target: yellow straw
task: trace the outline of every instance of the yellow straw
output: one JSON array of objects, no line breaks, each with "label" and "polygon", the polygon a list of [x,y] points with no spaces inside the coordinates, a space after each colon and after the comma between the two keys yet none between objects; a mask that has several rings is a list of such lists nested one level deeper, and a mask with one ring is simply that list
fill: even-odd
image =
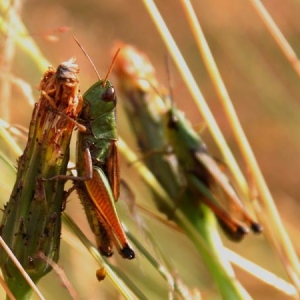
[{"label": "yellow straw", "polygon": [[143,0],[144,5],[145,5],[163,40],[183,78],[183,79],[189,90],[200,112],[205,120],[208,127],[224,158],[226,162],[230,162],[230,167],[233,175],[244,191],[247,185],[246,181],[235,160],[208,106],[201,92],[182,55],[164,21],[157,8],[152,0]]},{"label": "yellow straw", "polygon": [[6,244],[4,240],[0,236],[0,244],[5,252],[6,252],[15,265],[19,270],[22,275],[26,280],[36,294],[39,299],[44,300],[46,300],[45,299],[39,290],[30,277],[26,272],[20,263],[14,255],[11,250]]},{"label": "yellow straw", "polygon": [[250,0],[250,2],[253,6],[256,11],[259,15],[272,36],[285,56],[291,64],[294,69],[299,77],[300,77],[300,62],[295,52],[292,48],[289,43],[280,30],[266,9],[262,3],[258,0]]}]

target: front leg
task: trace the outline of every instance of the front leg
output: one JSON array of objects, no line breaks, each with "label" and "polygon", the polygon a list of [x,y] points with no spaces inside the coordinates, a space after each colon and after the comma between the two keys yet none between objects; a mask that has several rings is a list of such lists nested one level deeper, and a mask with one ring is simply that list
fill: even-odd
[{"label": "front leg", "polygon": [[57,175],[50,178],[45,178],[41,179],[44,181],[57,180],[65,180],[82,181],[86,181],[92,179],[93,173],[93,165],[91,156],[89,148],[85,148],[83,158],[84,156],[84,172],[85,172],[84,176],[64,175]]}]

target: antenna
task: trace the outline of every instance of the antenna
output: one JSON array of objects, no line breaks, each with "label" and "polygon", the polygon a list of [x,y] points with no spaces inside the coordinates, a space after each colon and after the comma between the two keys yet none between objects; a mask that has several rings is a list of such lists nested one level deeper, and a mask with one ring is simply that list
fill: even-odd
[{"label": "antenna", "polygon": [[118,48],[114,56],[108,71],[105,77],[103,82],[103,86],[105,86],[107,79],[111,72],[114,64],[121,49],[122,48]]},{"label": "antenna", "polygon": [[82,46],[77,39],[73,36],[73,38],[78,45],[81,49],[91,64],[99,80],[101,80],[101,77],[100,77],[98,72],[93,62],[90,57]]}]

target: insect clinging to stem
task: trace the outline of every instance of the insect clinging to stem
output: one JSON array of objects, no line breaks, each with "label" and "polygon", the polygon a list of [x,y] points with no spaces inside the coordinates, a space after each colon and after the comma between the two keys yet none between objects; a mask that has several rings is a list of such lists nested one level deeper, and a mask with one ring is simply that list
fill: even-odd
[{"label": "insect clinging to stem", "polygon": [[[178,163],[178,169],[173,167],[172,163],[160,158],[157,151],[150,159],[146,159],[146,163],[154,172],[174,200],[176,208],[181,200],[188,201],[187,197],[192,198],[194,202],[201,202],[206,204],[215,214],[222,228],[230,239],[238,241],[249,231],[249,227],[255,232],[261,232],[262,228],[248,213],[226,175],[215,159],[210,155],[204,142],[181,111],[174,106],[172,95],[164,96],[158,102],[158,96],[161,89],[157,82],[154,68],[147,57],[132,46],[124,45],[123,50],[116,67],[116,73],[120,81],[121,88],[127,99],[124,106],[129,116],[129,119],[136,134],[140,148],[146,154],[154,150],[160,150],[167,145],[172,147],[172,155]],[[188,197],[179,192],[178,185],[188,192]],[[185,196],[178,200],[178,194]],[[168,98],[170,103],[165,103]],[[173,87],[169,87],[170,93]]]},{"label": "insect clinging to stem", "polygon": [[106,256],[113,255],[112,244],[114,244],[123,258],[132,259],[135,257],[135,253],[130,246],[123,228],[117,214],[115,203],[118,200],[120,191],[120,175],[118,149],[117,142],[118,138],[116,120],[116,111],[117,99],[115,89],[108,79],[107,80],[118,52],[116,54],[104,79],[101,79],[94,65],[88,55],[76,39],[74,38],[79,46],[90,61],[95,70],[99,80],[86,91],[83,96],[83,107],[78,119],[83,130],[79,128],[77,140],[77,156],[76,161],[77,177],[71,176],[64,176],[59,178],[71,179],[74,183],[74,187],[77,191],[86,213],[91,229],[95,235],[98,248],[101,253]]}]

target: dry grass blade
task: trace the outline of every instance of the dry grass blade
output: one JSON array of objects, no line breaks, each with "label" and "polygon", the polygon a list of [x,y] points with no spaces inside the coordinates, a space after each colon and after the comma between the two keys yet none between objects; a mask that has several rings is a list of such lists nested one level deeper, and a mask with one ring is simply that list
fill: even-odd
[{"label": "dry grass blade", "polygon": [[33,290],[39,299],[43,300],[45,299],[37,287],[26,272],[22,266],[16,258],[10,249],[6,244],[2,238],[1,236],[0,238],[0,242],[1,246],[8,255],[15,265],[19,270],[22,275]]},{"label": "dry grass blade", "polygon": [[[261,281],[269,285],[287,295],[295,297],[297,296],[297,291],[294,286],[271,272],[251,261],[241,256],[235,252],[228,248],[224,247],[224,249],[229,260],[229,261],[240,269],[246,272]],[[175,231],[181,232],[179,227],[162,218],[155,213],[141,206],[138,206],[139,211],[147,217],[151,219],[155,219],[163,225],[171,228]]]},{"label": "dry grass blade", "polygon": [[34,105],[35,101],[32,88],[30,84],[24,80],[15,76],[12,74],[5,74],[1,73],[0,76],[1,79],[4,80],[10,81],[11,83],[12,84],[22,92],[28,101],[29,105],[32,106]]},{"label": "dry grass blade", "polygon": [[3,127],[1,123],[0,124],[0,136],[5,142],[6,140],[7,145],[9,145],[12,151],[15,155],[17,157],[19,157],[22,153],[22,151],[18,145],[12,137],[7,131],[6,128]]},{"label": "dry grass blade", "polygon": [[16,300],[16,298],[15,298],[10,290],[6,284],[2,276],[0,276],[0,284],[3,288],[7,295],[8,299],[12,300]]},{"label": "dry grass blade", "polygon": [[[10,74],[15,54],[15,42],[13,36],[13,29],[12,25],[14,16],[13,12],[17,15],[19,15],[21,9],[21,5],[22,1],[18,0],[12,1],[12,7],[8,7],[7,12],[7,24],[8,24],[5,41],[3,47],[1,66],[2,72],[6,74]],[[2,100],[0,108],[1,113],[3,118],[7,120],[9,119],[8,101],[11,97],[11,83],[8,77],[4,77],[1,84],[0,95]]]},{"label": "dry grass blade", "polygon": [[65,273],[54,261],[50,259],[41,252],[40,251],[39,255],[42,259],[46,261],[53,269],[59,277],[60,278],[62,283],[67,289],[70,295],[73,300],[79,300],[79,296],[77,295],[76,291],[68,279]]},{"label": "dry grass blade", "polygon": [[122,138],[119,138],[119,148],[120,152],[124,155],[129,164],[130,164],[135,168],[137,169],[138,173],[142,175],[144,180],[157,192],[162,199],[168,203],[169,203],[170,207],[172,207],[172,201],[169,197],[168,195],[158,182],[156,179],[149,170],[138,158],[130,149]]},{"label": "dry grass blade", "polygon": [[[75,242],[72,236],[67,232],[64,233],[67,242],[74,246],[74,248],[81,250],[83,244],[99,265],[100,268],[105,268],[106,274],[114,284],[114,285],[119,291],[125,299],[137,299],[133,293],[126,284],[122,280],[115,271],[113,266],[108,263],[105,263],[102,257],[99,253],[99,251],[95,248],[77,225],[66,213],[63,213],[63,219],[65,223],[77,236],[82,244],[79,244],[75,239]],[[144,295],[140,295],[139,299],[144,299]]]},{"label": "dry grass blade", "polygon": [[239,182],[240,186],[245,187],[247,184],[237,164],[235,159],[232,154],[222,134],[220,129],[203,96],[199,88],[180,51],[166,25],[161,15],[158,10],[153,1],[149,1],[143,0],[144,3],[163,40],[175,63],[197,106],[199,110],[206,122],[207,126],[219,147],[221,151],[223,156],[227,162],[231,162],[231,170],[234,175],[235,173],[235,178],[239,178]]},{"label": "dry grass blade", "polygon": [[241,256],[229,249],[226,249],[227,254],[231,262],[248,273],[276,289],[290,296],[297,297],[297,291],[293,285],[280,278],[274,274],[264,269],[250,261]]},{"label": "dry grass blade", "polygon": [[260,0],[250,0],[250,2],[266,26],[272,36],[285,56],[291,64],[298,76],[300,77],[300,62],[297,56],[297,55],[289,43],[282,33],[279,28],[266,9]]},{"label": "dry grass blade", "polygon": [[[34,40],[28,33],[26,28],[22,22],[19,16],[13,8],[10,12],[11,14],[11,22],[10,26],[4,18],[0,15],[0,31],[2,34],[6,34],[10,28],[11,32],[10,37],[18,46],[19,48],[24,50],[28,55],[32,57],[37,64],[41,71],[43,71],[51,64],[46,60],[41,52],[37,46]],[[0,11],[7,11],[9,7],[9,1],[0,1]]]}]

